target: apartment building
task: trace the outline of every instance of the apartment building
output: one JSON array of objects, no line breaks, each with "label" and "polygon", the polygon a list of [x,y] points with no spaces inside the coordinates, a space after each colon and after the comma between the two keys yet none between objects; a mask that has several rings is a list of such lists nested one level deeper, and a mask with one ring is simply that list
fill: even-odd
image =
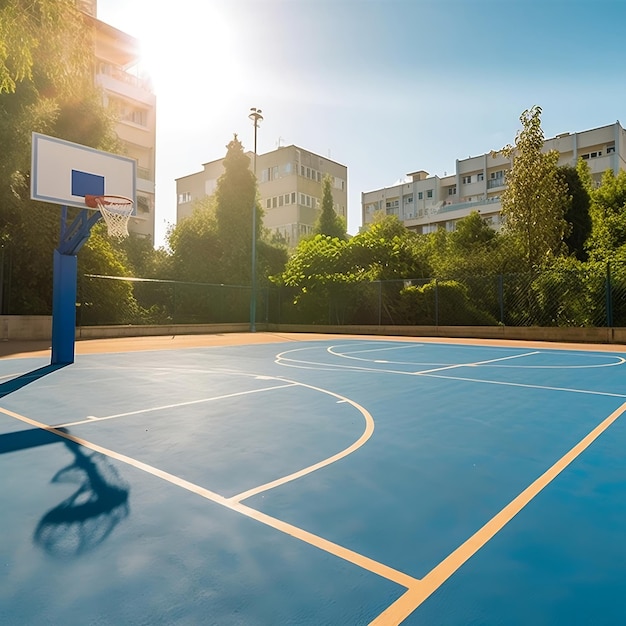
[{"label": "apartment building", "polygon": [[[457,221],[476,211],[496,230],[501,224],[500,215],[500,197],[505,188],[505,174],[511,167],[511,161],[498,153],[488,153],[478,156],[456,161],[456,172],[448,177],[431,176],[423,170],[407,174],[410,180],[396,185],[361,194],[362,224],[366,225],[372,221],[374,213],[380,211],[397,216],[411,230],[422,233],[427,233],[443,227],[452,232]],[[560,154],[559,165],[575,165],[580,157],[587,162],[594,180],[599,182],[604,172],[609,168],[616,174],[621,170],[626,170],[626,133],[618,121],[614,124],[580,132],[560,134],[544,142],[544,150],[557,150]]]},{"label": "apartment building", "polygon": [[115,111],[118,119],[115,130],[124,147],[124,155],[137,160],[137,203],[135,213],[129,223],[129,231],[141,236],[150,237],[154,242],[155,226],[155,159],[156,137],[156,98],[148,78],[139,73],[140,50],[137,39],[97,19],[97,0],[77,0],[77,6],[85,15],[86,22],[93,32],[94,50],[94,81],[102,89],[104,104]]},{"label": "apartment building", "polygon": [[[332,179],[332,192],[335,211],[347,220],[347,167],[294,145],[290,145],[256,156],[256,169],[259,193],[264,213],[262,225],[290,246],[295,246],[302,237],[311,234],[321,208],[323,178],[327,173]],[[195,201],[212,195],[215,191],[219,177],[224,173],[223,158],[204,164],[202,171],[176,179],[177,201],[177,222],[192,214]],[[254,154],[249,151],[250,169],[254,168]]]}]

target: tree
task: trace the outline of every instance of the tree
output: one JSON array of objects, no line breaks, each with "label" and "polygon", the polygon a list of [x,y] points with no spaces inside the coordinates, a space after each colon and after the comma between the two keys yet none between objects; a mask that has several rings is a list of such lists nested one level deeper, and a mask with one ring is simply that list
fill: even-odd
[{"label": "tree", "polygon": [[179,222],[171,230],[168,235],[168,243],[172,253],[172,278],[184,281],[209,283],[218,281],[220,271],[218,270],[222,256],[222,246],[218,234],[215,211],[215,199],[211,197],[199,201],[193,206],[192,214]]},{"label": "tree", "polygon": [[616,176],[612,170],[607,170],[602,177],[601,185],[596,189],[592,191],[591,198],[592,232],[588,247],[591,260],[602,261],[612,259],[619,251],[619,256],[626,256],[626,171],[620,171]]},{"label": "tree", "polygon": [[485,221],[477,211],[472,211],[468,216],[460,220],[456,224],[456,229],[451,235],[451,244],[461,252],[469,252],[488,245],[497,237],[496,233]]},{"label": "tree", "polygon": [[567,190],[565,182],[558,174],[557,165],[559,156],[557,151],[543,152],[544,138],[540,118],[542,109],[536,105],[522,113],[520,120],[524,128],[518,132],[514,146],[506,146],[501,152],[506,157],[512,159],[512,166],[506,177],[507,188],[501,196],[502,214],[505,218],[504,229],[519,239],[523,250],[525,262],[529,270],[543,265],[563,250],[563,238],[570,232],[564,215],[568,200]]},{"label": "tree", "polygon": [[569,226],[569,233],[564,240],[570,253],[574,255],[577,259],[583,261],[587,259],[587,253],[585,249],[585,245],[591,233],[590,196],[579,174],[578,169],[570,165],[558,167],[558,174],[565,182],[569,199],[565,212],[564,217]]},{"label": "tree", "polygon": [[[51,310],[52,278],[52,253],[58,242],[60,215],[58,207],[30,200],[30,172],[31,132],[37,131],[103,149],[115,150],[118,144],[113,130],[114,120],[103,106],[100,92],[93,85],[91,71],[92,51],[89,32],[81,15],[72,0],[4,0],[0,5],[0,157],[0,233],[4,246],[2,258],[6,263],[3,307],[5,312],[16,313],[49,314]],[[71,209],[68,214],[71,220],[79,210]]]},{"label": "tree", "polygon": [[80,93],[84,76],[88,71],[91,60],[91,54],[85,54],[88,38],[83,16],[77,8],[75,0],[4,0],[0,5],[0,93],[14,93],[18,84],[24,81],[31,81],[53,85],[57,91]]},{"label": "tree", "polygon": [[337,214],[334,208],[334,202],[332,194],[332,178],[327,173],[322,182],[322,204],[320,213],[314,231],[315,234],[320,234],[325,235],[343,240],[347,239],[346,227],[345,222],[342,217]]},{"label": "tree", "polygon": [[224,172],[218,181],[215,196],[216,231],[220,242],[221,252],[219,271],[220,282],[243,285],[251,282],[252,217],[253,205],[256,211],[255,234],[257,241],[262,230],[262,219],[263,213],[257,198],[256,180],[249,167],[249,159],[244,153],[242,145],[236,134],[227,147],[227,152],[224,162]]}]

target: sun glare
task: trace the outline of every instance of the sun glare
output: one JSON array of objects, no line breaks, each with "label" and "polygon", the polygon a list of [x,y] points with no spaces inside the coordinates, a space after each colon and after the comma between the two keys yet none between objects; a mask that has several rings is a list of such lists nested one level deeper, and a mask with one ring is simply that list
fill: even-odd
[{"label": "sun glare", "polygon": [[237,46],[227,20],[217,9],[194,2],[192,11],[168,11],[168,4],[155,2],[148,25],[145,21],[136,31],[142,50],[142,65],[151,77],[158,96],[174,91],[183,98],[206,95],[228,88],[236,83],[240,70],[236,54]]}]

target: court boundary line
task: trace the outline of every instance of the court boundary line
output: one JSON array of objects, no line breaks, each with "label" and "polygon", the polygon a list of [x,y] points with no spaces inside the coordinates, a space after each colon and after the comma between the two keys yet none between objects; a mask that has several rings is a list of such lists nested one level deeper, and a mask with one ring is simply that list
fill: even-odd
[{"label": "court boundary line", "polygon": [[370,626],[394,626],[400,624],[499,532],[621,416],[626,410],[626,402],[624,402],[479,529],[439,563],[421,579],[416,578],[282,520],[278,519],[191,482],[143,462],[4,408],[0,407],[2,413],[121,462],[246,516],[384,578],[405,588],[405,592],[370,622]]},{"label": "court boundary line", "polygon": [[601,422],[542,474],[478,530],[438,564],[431,571],[418,581],[376,618],[371,622],[369,626],[386,626],[400,624],[457,571],[464,564],[499,532],[577,458],[626,411],[626,401]]},{"label": "court boundary line", "polygon": [[[420,579],[408,575],[304,530],[228,498],[145,463],[57,429],[61,426],[50,426],[0,407],[0,412],[143,471],[157,477],[289,535],[405,587],[406,591],[371,622],[371,626],[377,625],[400,624],[495,536],[538,495],[566,469],[626,412],[626,401],[604,419],[573,447],[457,548]],[[625,398],[623,394],[485,380],[416,372],[427,377],[491,384],[506,385]],[[381,571],[376,571],[369,566],[381,567]],[[386,575],[383,571],[392,574],[395,578]],[[345,368],[353,371],[360,368]]]},{"label": "court boundary line", "polygon": [[93,451],[118,461],[184,489],[216,504],[220,505],[302,541],[310,545],[379,576],[406,589],[411,588],[418,579],[398,570],[296,526],[223,496],[215,492],[146,463],[86,440],[5,408],[0,406],[0,412],[8,416],[82,446]]}]

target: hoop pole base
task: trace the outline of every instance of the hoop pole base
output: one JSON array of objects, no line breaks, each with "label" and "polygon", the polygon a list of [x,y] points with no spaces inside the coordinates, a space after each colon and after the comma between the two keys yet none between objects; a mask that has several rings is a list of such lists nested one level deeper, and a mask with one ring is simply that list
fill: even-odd
[{"label": "hoop pole base", "polygon": [[73,255],[62,254],[59,250],[55,250],[53,266],[53,307],[52,330],[52,349],[51,364],[70,364],[74,362],[75,352],[77,273],[77,257]]}]

